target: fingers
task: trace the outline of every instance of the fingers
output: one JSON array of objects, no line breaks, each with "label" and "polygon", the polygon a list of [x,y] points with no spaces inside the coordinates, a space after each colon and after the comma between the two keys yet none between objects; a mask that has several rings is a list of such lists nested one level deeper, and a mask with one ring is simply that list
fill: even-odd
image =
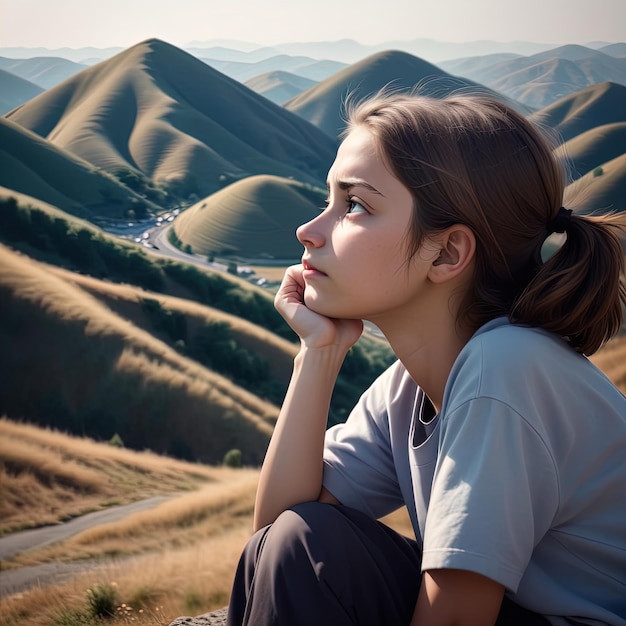
[{"label": "fingers", "polygon": [[274,300],[275,307],[282,315],[285,305],[292,304],[304,304],[304,297],[305,283],[302,275],[303,267],[301,264],[288,267],[286,271],[281,284]]}]

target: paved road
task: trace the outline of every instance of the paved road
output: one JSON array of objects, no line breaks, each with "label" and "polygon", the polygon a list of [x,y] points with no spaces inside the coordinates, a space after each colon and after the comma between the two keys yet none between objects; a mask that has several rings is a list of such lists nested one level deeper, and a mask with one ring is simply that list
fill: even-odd
[{"label": "paved road", "polygon": [[[17,532],[0,538],[0,561],[8,559],[21,552],[39,548],[68,538],[91,527],[120,520],[134,513],[152,508],[172,498],[174,496],[157,496],[148,499],[87,514],[62,524]],[[28,567],[0,571],[0,596],[8,595],[35,585],[58,581],[83,569],[95,566],[94,562],[76,562],[74,563],[49,563]]]}]

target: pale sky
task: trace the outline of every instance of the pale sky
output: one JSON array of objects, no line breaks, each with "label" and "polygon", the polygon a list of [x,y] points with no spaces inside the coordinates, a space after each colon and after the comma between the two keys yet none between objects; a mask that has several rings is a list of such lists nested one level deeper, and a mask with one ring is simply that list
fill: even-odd
[{"label": "pale sky", "polygon": [[626,41],[626,0],[228,0],[0,0],[0,47],[127,47],[154,36],[180,47],[194,41],[206,41],[219,38],[243,40],[265,45],[299,41],[331,41],[347,38],[368,44],[426,38],[450,42],[464,42],[486,39],[503,42],[522,40],[553,44]]}]

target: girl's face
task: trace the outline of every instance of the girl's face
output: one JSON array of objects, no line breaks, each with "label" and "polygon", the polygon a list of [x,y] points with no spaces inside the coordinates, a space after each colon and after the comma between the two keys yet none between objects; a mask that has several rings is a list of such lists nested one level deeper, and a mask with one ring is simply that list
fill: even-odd
[{"label": "girl's face", "polygon": [[371,133],[365,127],[355,127],[341,145],[328,176],[329,196],[326,209],[315,219],[298,228],[297,237],[305,248],[302,262],[305,285],[304,300],[307,307],[328,317],[366,319],[376,323],[388,315],[407,309],[425,283],[429,263],[427,257],[434,253],[423,246],[416,256],[407,263],[405,243],[413,210],[413,199],[408,189],[388,170],[377,149]]}]

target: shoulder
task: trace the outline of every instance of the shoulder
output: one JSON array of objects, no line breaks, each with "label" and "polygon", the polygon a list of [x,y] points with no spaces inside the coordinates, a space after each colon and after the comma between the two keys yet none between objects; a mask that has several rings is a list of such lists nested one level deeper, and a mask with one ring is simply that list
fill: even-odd
[{"label": "shoulder", "polygon": [[573,380],[580,378],[588,383],[594,376],[601,375],[587,359],[573,350],[564,339],[541,329],[511,324],[504,317],[490,322],[476,332],[460,353],[451,371],[446,389],[447,404],[450,409],[462,402],[481,397],[498,400],[515,407],[521,399],[526,399],[540,389],[559,391],[565,386],[570,387]]}]

